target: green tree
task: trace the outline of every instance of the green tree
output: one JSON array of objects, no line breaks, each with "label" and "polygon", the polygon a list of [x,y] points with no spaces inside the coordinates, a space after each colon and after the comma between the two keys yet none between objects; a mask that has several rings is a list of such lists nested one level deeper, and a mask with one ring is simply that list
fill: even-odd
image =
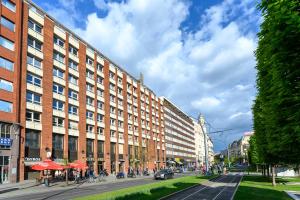
[{"label": "green tree", "polygon": [[300,123],[300,46],[300,0],[260,0],[259,8],[262,12],[264,20],[261,25],[261,30],[258,35],[259,39],[258,46],[256,53],[257,65],[257,82],[258,94],[253,107],[254,121],[254,127],[256,138],[257,150],[259,157],[263,161],[272,165],[273,177],[273,185],[276,185],[275,180],[275,166],[280,163],[293,164],[299,164],[300,160]]}]

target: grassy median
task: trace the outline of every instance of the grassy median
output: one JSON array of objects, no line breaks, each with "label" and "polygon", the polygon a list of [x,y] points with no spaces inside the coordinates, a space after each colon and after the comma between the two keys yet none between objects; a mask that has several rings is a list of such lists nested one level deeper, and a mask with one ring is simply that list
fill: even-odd
[{"label": "grassy median", "polygon": [[189,176],[163,181],[137,186],[122,189],[89,196],[78,198],[76,200],[155,200],[175,192],[186,188],[200,183],[213,177],[195,176]]},{"label": "grassy median", "polygon": [[285,190],[300,191],[300,186],[298,185],[288,185],[289,183],[294,182],[300,182],[300,178],[277,178],[277,186],[275,187],[272,186],[271,178],[260,176],[244,176],[242,181],[238,189],[234,198],[234,200],[252,200],[256,199],[269,200],[288,200],[292,199],[283,191]]}]

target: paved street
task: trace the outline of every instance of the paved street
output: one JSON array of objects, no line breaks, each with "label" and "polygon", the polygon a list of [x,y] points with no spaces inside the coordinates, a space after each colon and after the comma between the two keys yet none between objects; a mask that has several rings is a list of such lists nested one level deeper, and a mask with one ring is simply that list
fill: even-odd
[{"label": "paved street", "polygon": [[[0,199],[15,200],[64,200],[71,199],[77,197],[84,196],[101,193],[134,186],[146,184],[154,182],[158,182],[160,180],[153,180],[153,176],[149,177],[125,180],[116,180],[112,182],[108,182],[104,183],[79,185],[75,187],[71,186],[66,188],[47,188],[43,186],[40,186],[27,189],[10,192],[4,194],[0,194]],[[186,174],[175,174],[175,178],[192,175],[188,173]]]},{"label": "paved street", "polygon": [[186,190],[181,192],[179,192],[166,198],[163,199],[166,200],[230,200],[236,188],[242,177],[242,175],[240,174],[231,174],[229,175],[224,175],[212,180],[192,188]]}]

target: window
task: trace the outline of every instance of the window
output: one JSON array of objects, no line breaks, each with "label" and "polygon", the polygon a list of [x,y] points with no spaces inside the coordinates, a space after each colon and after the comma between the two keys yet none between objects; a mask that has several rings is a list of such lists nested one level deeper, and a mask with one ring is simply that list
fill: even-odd
[{"label": "window", "polygon": [[118,99],[118,105],[123,106],[123,102],[122,99]]},{"label": "window", "polygon": [[28,73],[27,74],[27,83],[33,84],[33,85],[41,87],[41,78],[35,75]]},{"label": "window", "polygon": [[94,150],[93,152],[94,147],[93,149],[94,143],[94,141],[90,139],[87,139],[86,144],[86,153],[90,155],[93,154]]},{"label": "window", "polygon": [[123,117],[123,111],[122,110],[118,110],[118,115],[119,117]]},{"label": "window", "polygon": [[13,83],[10,82],[2,79],[0,79],[0,89],[5,90],[11,92],[13,92]]},{"label": "window", "polygon": [[103,97],[103,90],[99,89],[97,89],[97,95],[101,97]]},{"label": "window", "polygon": [[12,51],[14,50],[14,43],[11,41],[1,36],[0,37],[0,45],[3,46],[3,47],[8,49]]},{"label": "window", "polygon": [[110,124],[111,126],[115,126],[116,124],[115,125],[116,121],[116,120],[112,118],[110,118]]},{"label": "window", "polygon": [[[7,123],[1,123],[0,126],[0,134],[1,138],[11,138],[11,131],[12,125]],[[2,145],[1,144],[0,149],[10,149],[10,146]],[[0,166],[2,163],[2,159],[0,159],[1,160],[0,162]]]},{"label": "window", "polygon": [[52,148],[55,150],[63,150],[64,139],[63,137],[65,136],[58,134],[53,134],[52,141]]},{"label": "window", "polygon": [[94,133],[94,126],[90,125],[87,124],[86,127],[86,131],[89,133]]},{"label": "window", "polygon": [[61,101],[54,99],[53,100],[53,109],[54,109],[58,110],[63,111],[64,105],[65,104]]},{"label": "window", "polygon": [[40,105],[41,103],[41,96],[35,93],[28,91],[27,90],[26,97],[26,101],[29,102]]},{"label": "window", "polygon": [[87,95],[86,100],[87,105],[94,106],[94,99],[90,97],[88,97]]},{"label": "window", "polygon": [[115,102],[115,96],[111,95],[110,96],[110,100],[111,102]]},{"label": "window", "polygon": [[[100,127],[97,127],[97,132],[99,135],[103,135],[104,133],[104,129]],[[100,151],[99,147],[98,146],[98,151]],[[102,150],[102,152],[103,152],[103,151]]]},{"label": "window", "polygon": [[87,91],[94,92],[93,89],[94,89],[93,85],[92,85],[88,83],[87,82],[86,87]]},{"label": "window", "polygon": [[[110,130],[110,136],[112,137],[116,137],[116,132],[114,130]],[[112,153],[112,152],[111,151],[111,153]]]},{"label": "window", "polygon": [[98,63],[97,64],[97,70],[103,72],[103,65],[102,65]]},{"label": "window", "polygon": [[86,57],[86,63],[90,65],[93,65],[93,59],[89,58],[91,57]]},{"label": "window", "polygon": [[118,83],[121,84],[122,84],[122,78],[118,77]]},{"label": "window", "polygon": [[100,114],[97,114],[97,121],[99,122],[103,122],[103,120],[104,116]]},{"label": "window", "polygon": [[68,112],[69,114],[78,115],[78,107],[71,105],[69,105],[68,110]]},{"label": "window", "polygon": [[15,30],[15,24],[6,18],[2,16],[1,17],[1,24],[5,27],[14,32]]},{"label": "window", "polygon": [[36,22],[31,19],[29,19],[28,23],[28,27],[36,32],[37,32],[41,34],[42,32],[42,26],[40,25]]},{"label": "window", "polygon": [[90,78],[91,79],[95,78],[94,77],[94,73],[92,71],[88,70],[86,70],[86,77]]},{"label": "window", "polygon": [[118,94],[122,95],[122,89],[118,87]]},{"label": "window", "polygon": [[111,83],[110,84],[110,90],[115,91],[115,85]]},{"label": "window", "polygon": [[118,121],[118,127],[123,128],[123,122],[122,121]]},{"label": "window", "polygon": [[77,150],[77,137],[69,136],[68,137],[68,147],[69,151],[74,152],[78,151]]},{"label": "window", "polygon": [[63,48],[64,48],[64,41],[60,38],[55,35],[54,38],[54,44],[58,45]]},{"label": "window", "polygon": [[28,37],[28,45],[35,49],[39,51],[42,51],[42,43],[35,39],[31,37]]},{"label": "window", "polygon": [[103,110],[103,102],[99,101],[97,101],[97,108]]},{"label": "window", "polygon": [[110,112],[111,114],[115,114],[115,108],[111,106],[110,107]]},{"label": "window", "polygon": [[2,5],[9,9],[10,10],[14,12],[15,12],[16,8],[16,5],[12,2],[9,0],[2,0]]},{"label": "window", "polygon": [[86,114],[87,119],[89,119],[93,120],[94,115],[93,112],[89,111],[87,111]]},{"label": "window", "polygon": [[78,92],[76,92],[73,90],[69,89],[68,91],[68,95],[70,99],[71,98],[75,100],[78,100]]},{"label": "window", "polygon": [[77,71],[78,69],[78,63],[77,63],[74,61],[70,59],[69,60],[69,67]]},{"label": "window", "polygon": [[53,68],[53,76],[55,76],[62,79],[64,78],[64,72],[61,70],[57,68]]},{"label": "window", "polygon": [[53,92],[56,93],[63,95],[64,89],[64,87],[55,83],[53,85]]},{"label": "window", "polygon": [[114,73],[110,71],[109,73],[109,77],[113,79],[114,79],[115,74]]},{"label": "window", "polygon": [[69,82],[75,85],[78,85],[78,78],[74,77],[76,76],[70,75],[68,77]]},{"label": "window", "polygon": [[40,60],[34,56],[30,55],[27,55],[27,64],[29,64],[35,67],[40,68],[42,67],[41,60]]},{"label": "window", "polygon": [[69,45],[69,52],[72,53],[72,54],[77,56],[78,52],[78,49],[77,49],[71,45]]},{"label": "window", "polygon": [[13,71],[14,65],[14,63],[4,58],[0,57],[0,67],[8,70]]},{"label": "window", "polygon": [[104,85],[103,84],[103,78],[99,76],[97,76],[97,83]]},{"label": "window", "polygon": [[40,122],[41,121],[40,116],[41,114],[40,113],[28,110],[26,110],[26,121]]},{"label": "window", "polygon": [[63,127],[64,125],[64,119],[59,117],[53,117],[53,126]]},{"label": "window", "polygon": [[5,101],[0,100],[0,111],[7,112],[12,112],[13,107],[12,103]]},{"label": "window", "polygon": [[78,130],[78,122],[73,121],[69,120],[68,123],[68,128],[74,130]]},{"label": "window", "polygon": [[27,128],[25,136],[25,146],[29,148],[36,149],[40,148],[40,132],[38,131],[32,130],[28,130]]},{"label": "window", "polygon": [[53,55],[53,59],[54,59],[62,63],[64,63],[64,55],[55,51],[54,51]]}]

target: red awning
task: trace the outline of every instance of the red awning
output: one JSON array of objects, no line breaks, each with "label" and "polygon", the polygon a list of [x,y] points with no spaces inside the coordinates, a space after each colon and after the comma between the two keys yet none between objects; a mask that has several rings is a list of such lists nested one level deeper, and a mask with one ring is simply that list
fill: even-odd
[{"label": "red awning", "polygon": [[47,159],[42,162],[36,164],[31,167],[33,168],[31,169],[40,171],[45,170],[63,170],[64,168],[64,167],[49,159]]},{"label": "red awning", "polygon": [[74,161],[76,162],[70,163],[69,162],[69,166],[72,168],[79,169],[86,169],[89,167],[86,165],[87,164],[78,160]]}]

